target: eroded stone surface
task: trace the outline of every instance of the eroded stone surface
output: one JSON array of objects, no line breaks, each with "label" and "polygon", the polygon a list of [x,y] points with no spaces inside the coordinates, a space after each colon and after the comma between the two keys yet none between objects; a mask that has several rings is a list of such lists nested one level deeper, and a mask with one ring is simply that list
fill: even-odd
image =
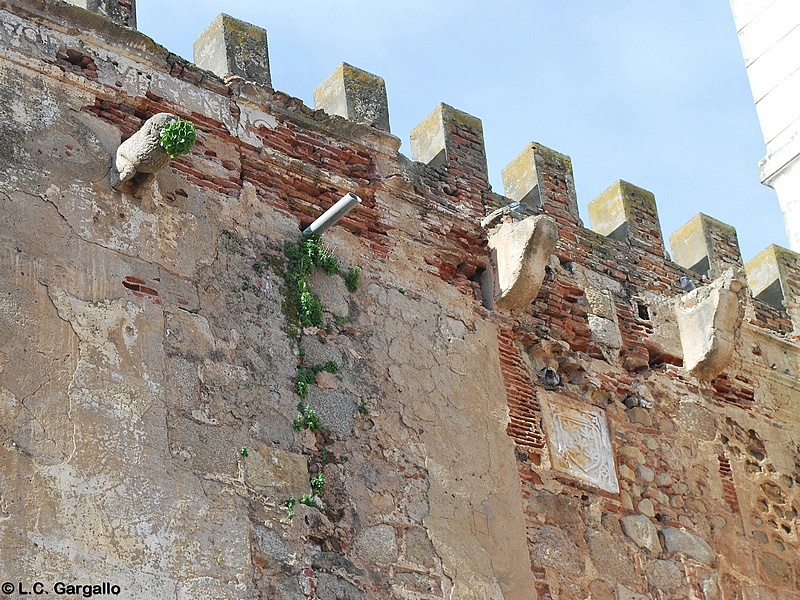
[{"label": "eroded stone surface", "polygon": [[662,531],[664,538],[665,547],[668,554],[682,553],[699,562],[709,565],[713,563],[716,557],[714,551],[705,540],[684,530],[668,527]]},{"label": "eroded stone surface", "polygon": [[658,531],[650,519],[642,515],[628,515],[619,520],[622,526],[623,532],[635,542],[639,547],[648,549],[655,556],[661,555],[661,545],[658,536]]},{"label": "eroded stone surface", "polygon": [[680,298],[676,305],[677,319],[681,335],[685,369],[701,379],[711,379],[720,373],[729,363],[733,355],[735,340],[743,315],[743,306],[741,302],[740,293],[745,286],[744,275],[729,270],[708,286],[698,288]]},{"label": "eroded stone surface", "polygon": [[601,412],[590,408],[578,409],[549,397],[545,406],[546,428],[552,440],[551,453],[554,468],[599,488],[614,493],[619,492],[619,486],[617,481],[607,424]]},{"label": "eroded stone surface", "polygon": [[514,310],[521,310],[528,306],[536,296],[544,276],[544,270],[548,260],[554,249],[557,238],[557,230],[554,222],[546,216],[532,216],[518,222],[504,224],[490,237],[489,246],[493,252],[497,271],[494,287],[494,301],[497,305]]}]

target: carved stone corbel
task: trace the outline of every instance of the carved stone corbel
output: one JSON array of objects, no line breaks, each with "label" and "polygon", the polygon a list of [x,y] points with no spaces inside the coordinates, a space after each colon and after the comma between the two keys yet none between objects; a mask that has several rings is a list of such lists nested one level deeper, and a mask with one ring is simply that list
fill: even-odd
[{"label": "carved stone corbel", "polygon": [[545,275],[545,268],[549,258],[554,251],[558,236],[557,227],[552,218],[542,215],[528,217],[518,222],[505,222],[491,233],[488,244],[493,256],[494,270],[491,287],[493,303],[499,308],[520,311],[525,309],[536,297]]},{"label": "carved stone corbel", "polygon": [[683,353],[684,368],[695,377],[705,380],[711,380],[727,367],[733,355],[736,336],[744,315],[744,305],[741,297],[746,284],[744,273],[729,269],[707,286],[699,287],[678,298],[675,304],[675,310]]}]

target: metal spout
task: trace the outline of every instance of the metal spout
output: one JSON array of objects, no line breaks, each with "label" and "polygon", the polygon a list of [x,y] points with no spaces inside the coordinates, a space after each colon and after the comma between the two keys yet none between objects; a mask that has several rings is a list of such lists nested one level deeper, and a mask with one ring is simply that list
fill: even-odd
[{"label": "metal spout", "polygon": [[348,192],[335,204],[326,211],[301,233],[305,235],[315,234],[320,235],[329,228],[337,223],[346,214],[362,202],[360,198],[351,192]]}]

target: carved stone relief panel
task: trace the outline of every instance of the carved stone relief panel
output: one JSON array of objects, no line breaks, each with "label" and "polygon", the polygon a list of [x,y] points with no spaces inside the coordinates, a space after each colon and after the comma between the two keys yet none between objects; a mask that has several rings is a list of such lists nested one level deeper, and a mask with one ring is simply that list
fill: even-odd
[{"label": "carved stone relief panel", "polygon": [[553,469],[590,485],[611,493],[618,493],[619,489],[609,431],[605,415],[601,409],[589,405],[579,406],[557,399],[554,394],[543,397],[544,424],[547,435]]}]

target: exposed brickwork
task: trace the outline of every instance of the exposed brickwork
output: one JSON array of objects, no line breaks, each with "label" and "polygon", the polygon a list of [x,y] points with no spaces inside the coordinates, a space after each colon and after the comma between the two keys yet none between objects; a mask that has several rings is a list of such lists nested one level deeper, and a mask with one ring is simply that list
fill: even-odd
[{"label": "exposed brickwork", "polygon": [[762,328],[788,335],[792,333],[793,329],[793,325],[784,307],[775,307],[757,299],[752,299],[753,315],[749,320],[749,322]]},{"label": "exposed brickwork", "polygon": [[721,475],[725,500],[734,512],[738,514],[741,512],[738,500],[730,463],[728,459],[724,454],[718,455],[720,477]]},{"label": "exposed brickwork", "polygon": [[735,229],[731,227],[711,227],[709,230],[709,243],[713,251],[713,255],[710,260],[712,268],[710,275],[712,279],[719,275],[728,268],[743,269],[743,262],[738,241],[738,237]]},{"label": "exposed brickwork", "polygon": [[506,387],[510,413],[510,422],[507,429],[520,448],[527,452],[538,453],[544,446],[544,436],[541,426],[541,407],[537,398],[530,372],[514,342],[515,338],[514,333],[511,329],[499,330],[498,337],[501,356],[500,363]]},{"label": "exposed brickwork", "polygon": [[712,382],[712,387],[715,393],[715,399],[718,401],[744,407],[750,406],[754,401],[753,381],[742,375],[737,375],[731,380],[724,372]]},{"label": "exposed brickwork", "polygon": [[571,164],[569,158],[545,148],[541,147],[535,152],[536,169],[539,176],[539,194],[542,203],[541,207],[543,212],[553,217],[559,225],[559,230],[564,226],[574,227],[579,224],[577,205],[577,198]]}]

